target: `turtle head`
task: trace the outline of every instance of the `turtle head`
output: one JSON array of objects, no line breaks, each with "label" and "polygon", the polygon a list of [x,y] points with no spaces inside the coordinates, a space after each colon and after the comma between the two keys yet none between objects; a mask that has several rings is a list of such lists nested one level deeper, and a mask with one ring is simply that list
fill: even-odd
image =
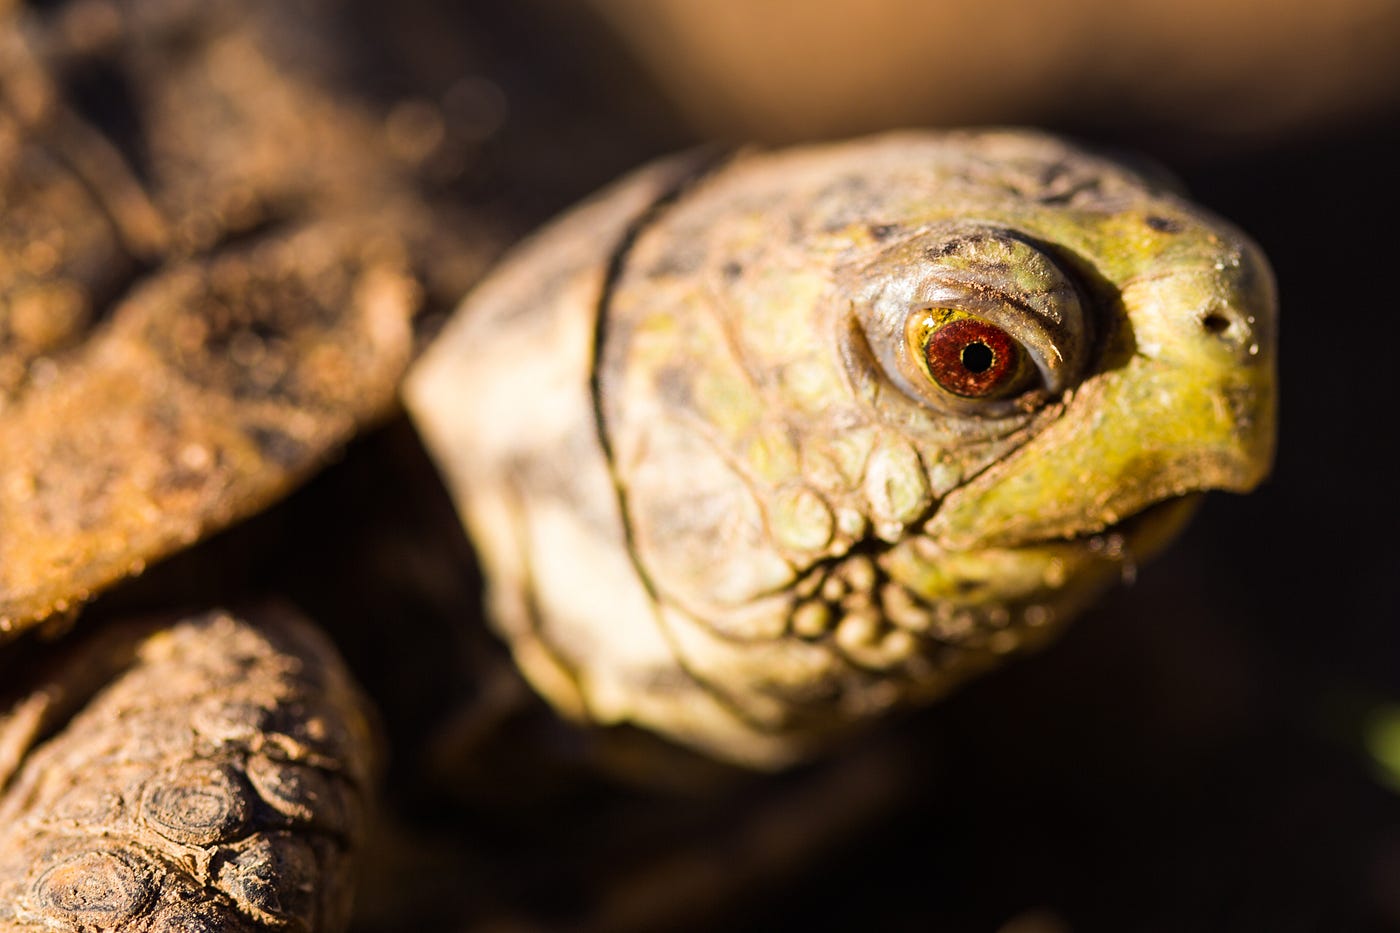
[{"label": "turtle head", "polygon": [[[1258,250],[1240,232],[1128,170],[1040,135],[1002,133],[904,134],[840,145],[746,155],[696,182],[633,225],[599,290],[587,358],[592,436],[604,463],[618,565],[627,564],[647,621],[621,626],[617,604],[593,623],[556,626],[551,650],[570,656],[574,684],[594,676],[589,658],[633,652],[629,686],[610,678],[612,700],[630,692],[628,717],[727,757],[758,763],[785,761],[893,705],[935,697],[1008,653],[1041,643],[1087,601],[1169,540],[1205,489],[1249,490],[1268,473],[1274,439],[1274,295],[1270,273]],[[660,638],[644,664],[636,647],[648,625]]]},{"label": "turtle head", "polygon": [[1180,528],[1200,490],[1249,490],[1268,472],[1274,438],[1274,294],[1266,262],[1242,234],[1126,170],[1037,136],[990,135],[900,139],[745,159],[670,209],[638,236],[612,294],[600,361],[601,409],[635,557],[686,668],[764,731],[819,734],[913,697],[933,696],[1013,650],[1038,642],[1108,583],[1128,573]]}]

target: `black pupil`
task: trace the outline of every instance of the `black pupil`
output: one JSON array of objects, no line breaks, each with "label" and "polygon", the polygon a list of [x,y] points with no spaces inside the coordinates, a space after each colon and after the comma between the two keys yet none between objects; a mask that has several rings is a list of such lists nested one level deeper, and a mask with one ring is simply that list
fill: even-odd
[{"label": "black pupil", "polygon": [[964,347],[960,356],[960,360],[964,368],[970,373],[979,374],[986,372],[992,365],[994,361],[993,351],[986,344],[979,342],[973,342]]}]

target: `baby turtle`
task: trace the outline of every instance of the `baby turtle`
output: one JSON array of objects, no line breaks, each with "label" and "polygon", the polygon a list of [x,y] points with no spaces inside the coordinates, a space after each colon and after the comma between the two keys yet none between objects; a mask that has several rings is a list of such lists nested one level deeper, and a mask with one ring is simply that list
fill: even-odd
[{"label": "baby turtle", "polygon": [[[898,134],[831,146],[668,160],[635,174],[526,242],[474,291],[408,380],[407,401],[482,553],[494,620],[528,679],[563,713],[586,724],[638,724],[721,759],[772,769],[808,756],[887,710],[932,699],[1007,654],[1042,643],[1098,591],[1159,548],[1182,524],[1203,489],[1249,490],[1268,470],[1274,436],[1274,294],[1265,261],[1243,235],[1142,175],[1044,135],[1008,132]],[[473,275],[472,237],[435,223],[375,124],[327,78],[338,51],[319,43],[319,5],[151,2],[70,4],[47,16],[7,12],[0,65],[0,238],[0,627],[8,676],[0,736],[0,930],[342,930],[350,921],[352,857],[362,837],[380,751],[371,712],[326,637],[279,603],[201,609],[84,629],[83,604],[109,585],[270,504],[390,406],[413,353],[415,314]],[[142,116],[132,138],[82,118],[73,102],[94,61],[112,64]],[[39,647],[34,633],[72,625],[83,638]]]}]

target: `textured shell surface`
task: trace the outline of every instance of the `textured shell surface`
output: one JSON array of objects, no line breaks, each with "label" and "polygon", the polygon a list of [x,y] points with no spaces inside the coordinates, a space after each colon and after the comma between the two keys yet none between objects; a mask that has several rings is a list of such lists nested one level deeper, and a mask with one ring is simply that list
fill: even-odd
[{"label": "textured shell surface", "polygon": [[799,758],[865,719],[906,703],[928,701],[1008,654],[1040,644],[1106,585],[1130,573],[1181,528],[1202,490],[1248,491],[1268,472],[1274,441],[1274,297],[1271,273],[1256,247],[1229,225],[1124,166],[1038,133],[994,131],[977,133],[905,132],[850,142],[713,159],[678,158],[641,170],[529,240],[474,292],[409,379],[408,402],[483,554],[496,622],[532,683],[567,714],[602,723],[632,721],[729,760],[770,767]]}]

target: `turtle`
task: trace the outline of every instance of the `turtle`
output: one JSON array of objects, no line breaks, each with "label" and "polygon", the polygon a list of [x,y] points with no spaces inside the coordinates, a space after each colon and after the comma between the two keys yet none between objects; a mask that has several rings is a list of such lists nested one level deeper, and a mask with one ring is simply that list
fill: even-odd
[{"label": "turtle", "polygon": [[[414,141],[442,130],[412,106],[382,118],[353,91],[332,5],[134,0],[4,10],[0,147],[4,199],[0,329],[0,433],[0,624],[6,685],[0,720],[0,930],[342,930],[396,906],[353,905],[356,856],[393,861],[393,845],[374,833],[376,787],[393,735],[338,654],[358,633],[281,599],[218,583],[237,537],[195,544],[270,507],[403,401],[437,469],[481,560],[494,628],[529,682],[577,731],[548,714],[547,739],[569,734],[613,773],[678,782],[710,760],[775,772],[840,748],[899,708],[927,704],[1003,658],[1046,643],[1080,608],[1172,538],[1208,488],[1247,492],[1267,474],[1273,448],[1275,300],[1268,264],[1247,237],[1147,172],[1033,131],[917,131],[800,148],[679,155],[640,169],[523,242],[487,275],[504,235],[488,221],[425,197]],[[476,672],[483,702],[455,722],[478,781],[503,782],[518,772],[483,762],[485,752],[530,742],[516,694],[493,706],[494,674]],[[434,554],[433,587],[471,570],[452,552]]]}]

